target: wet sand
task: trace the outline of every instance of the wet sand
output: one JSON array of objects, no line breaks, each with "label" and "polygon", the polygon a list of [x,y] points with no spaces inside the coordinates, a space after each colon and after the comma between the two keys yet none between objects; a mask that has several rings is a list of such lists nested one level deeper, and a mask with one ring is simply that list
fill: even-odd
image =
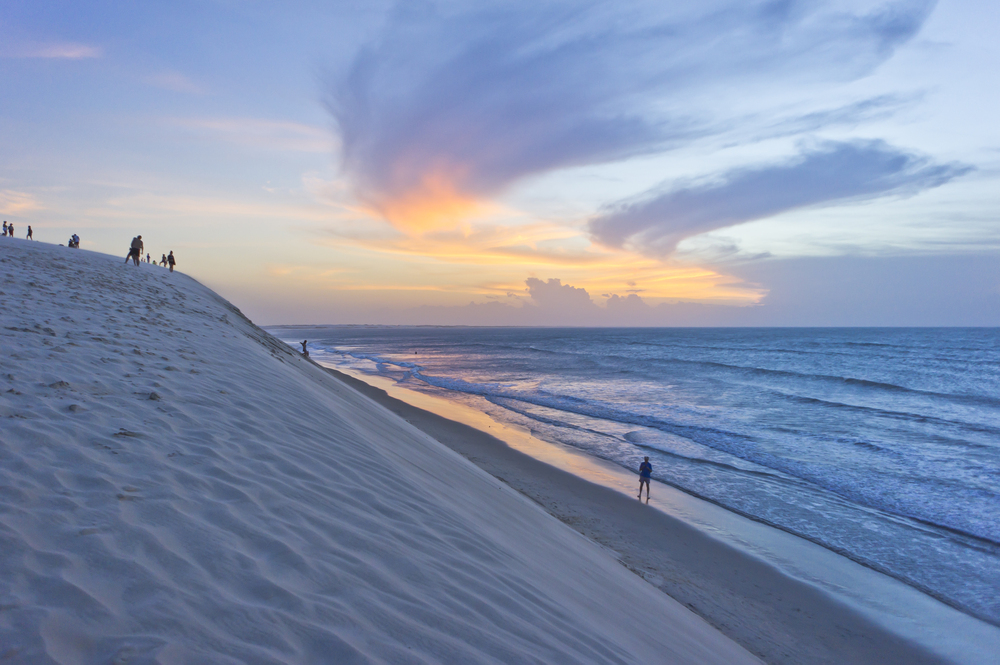
[{"label": "wet sand", "polygon": [[542,506],[545,510],[592,540],[611,550],[623,565],[686,606],[753,653],[770,663],[901,663],[984,662],[1000,643],[1000,630],[946,606],[912,588],[794,536],[747,520],[654,480],[651,505],[636,499],[637,478],[620,467],[545,443],[447,401],[378,383],[407,401],[389,395],[386,390],[339,371],[327,368],[332,374]]}]

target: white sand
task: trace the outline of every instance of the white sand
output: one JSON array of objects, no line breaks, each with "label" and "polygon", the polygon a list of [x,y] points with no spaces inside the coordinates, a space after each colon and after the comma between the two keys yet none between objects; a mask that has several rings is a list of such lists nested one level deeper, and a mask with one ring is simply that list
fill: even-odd
[{"label": "white sand", "polygon": [[747,652],[620,564],[614,557],[447,448],[258,330],[220,297],[184,275],[149,265],[129,266],[120,258],[4,238],[0,252],[0,663],[165,663],[538,662],[731,663],[756,662]]}]

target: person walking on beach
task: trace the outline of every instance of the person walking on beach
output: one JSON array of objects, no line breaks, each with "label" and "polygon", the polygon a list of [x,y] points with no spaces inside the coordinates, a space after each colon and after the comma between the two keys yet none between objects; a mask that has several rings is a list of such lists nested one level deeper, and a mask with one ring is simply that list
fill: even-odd
[{"label": "person walking on beach", "polygon": [[170,251],[167,257],[167,262],[169,267],[169,271],[172,273],[174,269],[174,266],[176,262],[172,251]]},{"label": "person walking on beach", "polygon": [[639,468],[640,481],[638,498],[642,499],[642,489],[644,484],[646,488],[647,500],[648,503],[650,496],[650,483],[652,470],[652,466],[649,461],[649,457],[647,455]]},{"label": "person walking on beach", "polygon": [[27,231],[27,236],[26,236],[28,240],[33,240],[33,233],[32,228],[29,224]]},{"label": "person walking on beach", "polygon": [[302,354],[306,357],[310,356],[309,355],[307,348],[307,340],[303,340],[301,343],[302,347]]}]

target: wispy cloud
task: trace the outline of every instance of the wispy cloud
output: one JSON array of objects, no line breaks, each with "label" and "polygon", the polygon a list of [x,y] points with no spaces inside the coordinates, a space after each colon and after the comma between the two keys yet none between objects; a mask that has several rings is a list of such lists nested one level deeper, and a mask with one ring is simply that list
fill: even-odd
[{"label": "wispy cloud", "polygon": [[0,47],[0,55],[12,58],[27,58],[66,59],[75,60],[102,57],[103,49],[99,46],[70,42],[51,42],[49,43],[35,43],[16,45],[10,45],[5,48]]},{"label": "wispy cloud", "polygon": [[881,141],[829,143],[805,152],[790,162],[737,169],[724,174],[719,182],[654,190],[637,200],[618,204],[590,221],[590,230],[596,240],[611,247],[629,246],[649,254],[669,254],[683,238],[713,230],[776,215],[793,209],[894,195],[908,195],[941,185],[971,170],[969,166],[955,163],[938,164],[928,159],[901,151]]},{"label": "wispy cloud", "polygon": [[204,86],[196,82],[187,76],[179,72],[173,71],[166,71],[146,76],[143,80],[147,83],[157,87],[175,92],[190,94],[204,94],[208,91]]},{"label": "wispy cloud", "polygon": [[[418,290],[436,275],[452,272],[457,275],[467,275],[469,266],[475,266],[477,274],[495,276],[491,282],[482,284],[472,290],[478,294],[505,295],[507,291],[521,292],[524,274],[543,275],[560,274],[597,293],[626,293],[630,291],[642,291],[644,296],[655,299],[699,299],[707,301],[751,302],[761,296],[761,291],[737,284],[733,279],[708,268],[668,262],[629,251],[612,251],[593,245],[575,229],[551,223],[537,223],[517,226],[484,225],[468,230],[441,231],[415,235],[400,233],[365,237],[337,235],[329,244],[342,249],[346,245],[362,248],[379,257],[379,264],[408,266],[413,260],[434,268],[427,273],[422,270],[412,275],[412,286]],[[354,289],[352,277],[345,277],[336,288]]]},{"label": "wispy cloud", "polygon": [[0,191],[0,214],[15,215],[38,209],[40,206],[34,196],[30,193],[14,190],[4,189]]},{"label": "wispy cloud", "polygon": [[[464,207],[497,194],[522,178],[558,168],[609,162],[686,143],[713,130],[719,118],[706,116],[706,105],[693,102],[708,91],[733,88],[751,98],[776,86],[852,80],[869,73],[918,32],[934,3],[927,0],[899,0],[867,13],[854,13],[825,4],[803,0],[717,2],[692,9],[644,3],[546,2],[519,0],[512,3],[478,3],[471,9],[406,3],[378,41],[360,51],[350,68],[332,82],[328,104],[342,134],[344,166],[358,196],[402,228],[426,228],[442,218],[462,216]],[[819,116],[803,120],[803,126],[818,127],[825,119]],[[710,114],[726,116],[726,110],[717,102]]]},{"label": "wispy cloud", "polygon": [[167,118],[166,122],[206,137],[258,148],[304,152],[329,152],[335,147],[335,141],[331,132],[325,128],[296,122],[255,118],[229,117],[203,118]]}]

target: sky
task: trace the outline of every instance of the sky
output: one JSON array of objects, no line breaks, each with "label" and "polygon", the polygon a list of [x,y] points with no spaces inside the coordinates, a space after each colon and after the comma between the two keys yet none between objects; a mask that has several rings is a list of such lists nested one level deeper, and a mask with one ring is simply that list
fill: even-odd
[{"label": "sky", "polygon": [[742,325],[765,326],[1000,325],[1000,41],[1000,4],[985,0],[859,2],[714,0],[699,3],[508,0],[501,2],[343,2],[214,0],[129,3],[6,0],[0,7],[0,216],[42,242],[63,243],[76,232],[83,248],[123,256],[136,233],[154,258],[173,250],[181,270],[213,288],[262,325],[343,323],[485,325]]}]

